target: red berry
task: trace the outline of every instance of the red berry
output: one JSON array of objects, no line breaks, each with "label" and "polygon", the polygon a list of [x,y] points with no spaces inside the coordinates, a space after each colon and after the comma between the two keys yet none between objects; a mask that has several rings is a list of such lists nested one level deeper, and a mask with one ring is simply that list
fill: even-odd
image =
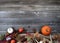
[{"label": "red berry", "polygon": [[21,33],[25,30],[23,28],[19,28],[19,32]]},{"label": "red berry", "polygon": [[11,40],[11,43],[16,43],[16,40]]}]

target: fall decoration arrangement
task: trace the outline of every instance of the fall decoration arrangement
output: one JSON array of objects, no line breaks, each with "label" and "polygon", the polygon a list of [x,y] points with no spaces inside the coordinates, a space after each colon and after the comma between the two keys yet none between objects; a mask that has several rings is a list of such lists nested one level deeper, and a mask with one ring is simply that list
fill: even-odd
[{"label": "fall decoration arrangement", "polygon": [[33,33],[27,32],[23,32],[26,30],[22,27],[18,28],[18,30],[16,30],[13,28],[12,27],[8,28],[6,34],[2,35],[4,34],[0,34],[0,42],[5,43],[55,43],[52,41],[55,41],[60,38],[60,35],[56,35],[55,33],[55,35],[51,35],[52,29],[50,26],[46,25],[42,26],[42,27],[39,31],[42,33],[38,33],[40,32],[36,31],[35,27],[33,30]]}]

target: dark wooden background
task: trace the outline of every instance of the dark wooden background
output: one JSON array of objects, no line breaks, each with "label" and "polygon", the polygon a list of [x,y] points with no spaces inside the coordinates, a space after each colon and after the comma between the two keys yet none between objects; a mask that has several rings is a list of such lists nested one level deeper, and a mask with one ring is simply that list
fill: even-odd
[{"label": "dark wooden background", "polygon": [[[35,28],[37,29],[37,32],[40,28],[41,30],[41,26],[46,25],[47,25],[51,26],[53,31],[51,32],[60,32],[60,1],[58,0],[0,0],[0,34],[5,33],[7,29],[7,28],[11,27],[15,27],[13,28],[17,29],[22,26],[22,27],[26,27],[24,28],[28,30],[28,32],[32,32],[32,29]],[[31,28],[28,28],[29,25]]]}]

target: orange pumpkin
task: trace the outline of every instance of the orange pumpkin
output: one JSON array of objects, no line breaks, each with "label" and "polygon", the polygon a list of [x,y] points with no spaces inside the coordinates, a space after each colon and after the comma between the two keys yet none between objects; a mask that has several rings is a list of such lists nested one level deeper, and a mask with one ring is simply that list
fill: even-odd
[{"label": "orange pumpkin", "polygon": [[41,28],[41,33],[46,36],[50,35],[51,33],[51,27],[46,25]]},{"label": "orange pumpkin", "polygon": [[16,43],[16,40],[11,40],[11,43]]}]

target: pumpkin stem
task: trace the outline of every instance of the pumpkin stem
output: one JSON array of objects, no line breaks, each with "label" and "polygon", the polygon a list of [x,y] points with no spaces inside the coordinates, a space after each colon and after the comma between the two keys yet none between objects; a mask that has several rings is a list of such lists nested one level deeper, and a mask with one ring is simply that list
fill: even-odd
[{"label": "pumpkin stem", "polygon": [[50,30],[46,29],[47,32],[50,32],[48,31]]}]

